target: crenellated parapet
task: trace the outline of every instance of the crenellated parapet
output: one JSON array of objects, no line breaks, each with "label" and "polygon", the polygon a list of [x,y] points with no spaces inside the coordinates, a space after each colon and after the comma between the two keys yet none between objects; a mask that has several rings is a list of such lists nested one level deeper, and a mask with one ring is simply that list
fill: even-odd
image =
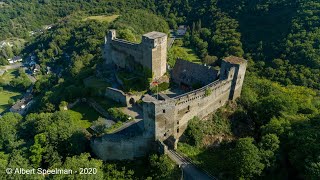
[{"label": "crenellated parapet", "polygon": [[111,66],[113,65],[119,68],[125,68],[123,69],[134,70],[131,62],[127,61],[133,61],[152,71],[153,77],[155,79],[162,77],[166,73],[167,53],[167,36],[165,33],[157,32],[150,32],[142,36],[142,42],[138,44],[121,39],[117,38],[115,30],[110,30],[105,38],[104,55],[105,60],[107,64]]},{"label": "crenellated parapet", "polygon": [[[147,111],[155,113],[154,118],[148,118],[149,123],[154,122],[154,131],[156,140],[165,141],[170,137],[172,139],[178,140],[187,127],[189,120],[196,116],[202,118],[208,115],[224,105],[230,100],[233,100],[240,96],[247,63],[244,59],[237,59],[236,63],[232,62],[232,58],[227,58],[222,61],[222,65],[218,76],[215,77],[215,80],[207,84],[202,87],[186,93],[170,98],[163,98],[157,99],[154,97],[146,96],[143,100],[149,104],[149,106],[154,108]],[[190,69],[180,69],[181,72],[175,72],[176,76],[185,75],[185,71]],[[200,73],[208,67],[199,67],[195,65],[199,71],[195,73]],[[182,79],[179,83],[185,84],[184,78]],[[193,65],[188,65],[188,68],[193,68]],[[172,148],[176,146],[176,144],[172,144]]]},{"label": "crenellated parapet", "polygon": [[[172,97],[168,95],[159,93],[155,96],[145,94],[142,99],[142,120],[127,127],[118,132],[97,137],[91,139],[91,146],[95,154],[101,159],[106,160],[132,159],[146,155],[151,151],[165,152],[167,148],[176,148],[178,140],[187,128],[189,121],[195,117],[203,118],[225,105],[229,100],[234,100],[240,96],[247,65],[247,61],[238,57],[231,56],[222,59],[220,70],[215,69],[209,66],[194,63],[179,59],[176,64],[171,73],[171,80],[184,90],[189,90],[189,92]],[[166,70],[167,50],[167,34],[156,32],[151,32],[144,35],[140,44],[130,42],[117,38],[115,30],[110,30],[105,38],[104,57],[106,60],[106,64],[112,67],[129,69],[133,67],[132,62],[138,63],[151,70],[156,80],[165,74]],[[125,105],[130,105],[141,98],[126,94],[119,90],[110,87],[106,89],[105,96]]]}]

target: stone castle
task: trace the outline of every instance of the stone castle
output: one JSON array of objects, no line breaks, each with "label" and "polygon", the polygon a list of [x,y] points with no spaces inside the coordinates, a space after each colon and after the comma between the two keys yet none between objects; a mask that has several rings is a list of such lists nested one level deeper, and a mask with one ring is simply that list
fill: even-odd
[{"label": "stone castle", "polygon": [[[189,91],[180,94],[172,95],[161,93],[157,95],[152,95],[146,94],[140,97],[143,101],[142,108],[142,115],[143,119],[113,134],[106,134],[100,137],[91,138],[91,146],[94,153],[100,158],[104,160],[112,160],[131,159],[147,155],[151,150],[165,153],[167,149],[176,149],[179,139],[187,127],[189,120],[196,116],[200,118],[205,117],[227,103],[230,100],[234,100],[240,96],[246,70],[247,61],[238,57],[231,56],[221,60],[221,66],[219,71],[211,67],[193,63],[179,58],[170,73],[171,80],[181,88]],[[151,68],[154,75],[157,78],[161,77],[167,70],[166,66],[167,46],[167,37],[164,33],[152,32],[144,35],[141,44],[135,44],[122,40],[116,38],[114,30],[110,30],[106,39],[104,54],[107,64],[118,66],[124,68],[133,62],[128,62],[128,56],[133,56],[134,61],[145,67]],[[131,95],[127,95],[120,90],[113,89],[114,93],[117,97],[122,96],[123,101],[127,102]],[[195,84],[202,86],[197,89],[192,88]],[[112,97],[112,93],[108,93],[107,96],[115,100],[116,98]]]},{"label": "stone castle", "polygon": [[153,75],[155,79],[162,77],[165,73],[167,69],[166,65],[167,59],[167,35],[163,33],[157,32],[151,32],[143,35],[142,40],[140,44],[133,43],[116,37],[116,30],[110,30],[105,40],[104,56],[107,64],[112,64],[116,66],[114,67],[134,70],[136,70],[131,68],[137,67],[133,64],[137,63],[144,67],[152,71]]}]

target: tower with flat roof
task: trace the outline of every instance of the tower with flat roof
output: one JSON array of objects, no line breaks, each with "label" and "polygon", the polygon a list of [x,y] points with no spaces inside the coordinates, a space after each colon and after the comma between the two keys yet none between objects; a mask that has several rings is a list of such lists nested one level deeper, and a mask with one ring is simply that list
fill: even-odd
[{"label": "tower with flat roof", "polygon": [[141,44],[139,44],[116,38],[116,31],[110,29],[105,39],[104,57],[106,60],[106,64],[113,65],[119,68],[123,68],[131,70],[136,70],[133,68],[137,66],[133,64],[139,64],[152,72],[153,79],[157,79],[161,77],[166,73],[167,55],[167,36],[165,33],[157,32],[153,31],[143,35]]}]

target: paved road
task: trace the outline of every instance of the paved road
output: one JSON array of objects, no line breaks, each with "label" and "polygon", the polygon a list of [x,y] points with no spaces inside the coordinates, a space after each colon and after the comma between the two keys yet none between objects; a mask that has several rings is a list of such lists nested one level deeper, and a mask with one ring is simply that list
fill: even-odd
[{"label": "paved road", "polygon": [[15,64],[3,66],[5,70],[16,69],[17,69],[23,66],[23,64],[21,63],[15,63]]},{"label": "paved road", "polygon": [[212,176],[208,173],[201,169],[195,166],[190,159],[181,155],[175,151],[173,150],[169,150],[168,155],[175,163],[177,163],[182,170],[182,179],[185,180],[217,180],[216,178]]},{"label": "paved road", "polygon": [[[26,72],[27,68],[23,66],[23,63],[16,63],[14,64],[3,66],[4,70],[18,69],[23,67],[23,68]],[[29,74],[27,74],[28,77],[33,84],[37,81],[34,77]]]}]

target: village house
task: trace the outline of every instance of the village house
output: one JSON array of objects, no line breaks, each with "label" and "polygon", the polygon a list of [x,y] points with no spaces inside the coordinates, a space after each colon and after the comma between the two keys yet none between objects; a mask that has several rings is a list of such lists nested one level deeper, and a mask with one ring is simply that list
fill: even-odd
[{"label": "village house", "polygon": [[22,62],[23,59],[19,56],[16,56],[11,59],[8,59],[8,62],[11,64],[18,62]]},{"label": "village house", "polygon": [[176,33],[177,36],[184,36],[186,34],[187,30],[187,26],[184,25],[180,25],[177,30]]},{"label": "village house", "polygon": [[32,95],[28,95],[30,96],[25,97],[22,99],[16,102],[16,104],[15,104],[10,108],[10,112],[17,113],[21,114],[19,115],[24,115],[28,111],[31,106],[33,102],[32,97],[33,99]]}]

